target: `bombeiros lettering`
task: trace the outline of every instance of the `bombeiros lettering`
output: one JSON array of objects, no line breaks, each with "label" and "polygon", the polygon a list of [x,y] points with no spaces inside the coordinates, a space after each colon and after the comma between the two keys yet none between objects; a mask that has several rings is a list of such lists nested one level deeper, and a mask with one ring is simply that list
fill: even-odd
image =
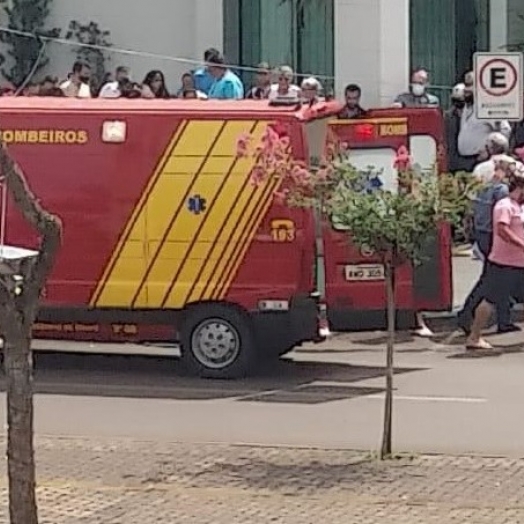
[{"label": "bombeiros lettering", "polygon": [[33,144],[56,145],[81,145],[86,144],[89,140],[89,134],[87,130],[79,129],[66,129],[62,130],[58,129],[0,129],[0,141],[6,144]]},{"label": "bombeiros lettering", "polygon": [[408,134],[408,129],[407,124],[380,124],[380,136],[404,136]]}]

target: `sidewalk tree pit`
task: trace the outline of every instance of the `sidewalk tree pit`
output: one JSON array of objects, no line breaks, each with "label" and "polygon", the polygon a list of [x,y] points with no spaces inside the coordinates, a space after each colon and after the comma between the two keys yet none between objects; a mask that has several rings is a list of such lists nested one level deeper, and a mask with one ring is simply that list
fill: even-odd
[{"label": "sidewalk tree pit", "polygon": [[[438,173],[437,167],[426,172],[414,165],[407,149],[403,147],[398,150],[394,165],[398,175],[398,183],[394,191],[385,190],[381,178],[382,172],[371,167],[362,172],[351,165],[349,151],[345,145],[324,138],[323,157],[313,155],[308,165],[293,159],[289,137],[282,125],[269,126],[260,142],[255,144],[250,136],[240,136],[237,146],[238,155],[252,157],[256,163],[251,176],[255,186],[268,181],[273,183],[275,199],[288,206],[307,208],[313,210],[317,221],[330,220],[337,229],[347,231],[348,242],[374,254],[383,267],[387,301],[387,328],[386,387],[383,436],[380,455],[383,460],[392,456],[392,432],[394,351],[396,324],[395,273],[398,266],[409,263],[415,266],[422,262],[429,237],[437,234],[440,227],[461,226],[463,216],[469,212],[477,184],[469,178]],[[322,282],[316,280],[317,291],[323,296]],[[317,275],[326,274],[320,270]],[[319,248],[317,240],[317,256]]]}]

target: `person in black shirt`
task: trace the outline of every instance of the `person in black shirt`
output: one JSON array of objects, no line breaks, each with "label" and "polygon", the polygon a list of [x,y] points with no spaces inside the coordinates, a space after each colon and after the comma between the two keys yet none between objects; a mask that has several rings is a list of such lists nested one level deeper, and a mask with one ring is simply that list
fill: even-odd
[{"label": "person in black shirt", "polygon": [[339,115],[339,119],[350,119],[361,118],[365,116],[366,112],[360,105],[361,95],[362,94],[360,86],[353,84],[349,84],[345,89],[345,101],[346,105]]}]

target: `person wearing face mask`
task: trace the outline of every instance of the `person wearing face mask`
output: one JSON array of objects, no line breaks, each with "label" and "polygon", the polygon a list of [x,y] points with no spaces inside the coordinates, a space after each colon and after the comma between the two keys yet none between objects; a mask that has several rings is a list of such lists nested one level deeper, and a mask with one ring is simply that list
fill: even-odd
[{"label": "person wearing face mask", "polygon": [[427,92],[427,88],[429,84],[429,79],[428,72],[424,69],[420,68],[412,72],[410,88],[409,92],[403,93],[397,96],[394,103],[395,107],[411,108],[430,107],[438,107],[440,104],[439,99],[434,95]]},{"label": "person wearing face mask", "polygon": [[491,248],[482,277],[482,293],[483,299],[476,309],[471,331],[466,343],[466,350],[474,352],[491,352],[500,353],[481,337],[481,332],[485,327],[498,304],[505,303],[514,295],[521,296],[524,283],[524,230],[522,214],[522,207],[524,203],[524,173],[521,168],[508,175],[508,196],[498,201],[495,205],[493,211],[493,235]]},{"label": "person wearing face mask", "polygon": [[74,63],[72,71],[68,79],[60,85],[60,88],[66,97],[85,98],[91,98],[92,96],[89,84],[91,76],[91,69],[88,63],[79,60]]},{"label": "person wearing face mask", "polygon": [[468,165],[460,155],[458,151],[458,136],[460,129],[460,125],[462,113],[465,103],[464,94],[465,96],[465,84],[459,83],[453,87],[451,95],[451,106],[444,114],[446,146],[449,172],[454,174],[463,171],[467,171]]},{"label": "person wearing face mask", "polygon": [[458,151],[464,162],[466,167],[465,171],[472,171],[478,162],[486,158],[485,150],[488,139],[491,133],[495,132],[499,132],[509,139],[512,129],[507,120],[495,121],[479,120],[476,116],[475,112],[474,73],[470,72],[465,75],[465,85],[464,98],[465,104],[461,116],[460,129],[457,142],[458,147]]}]

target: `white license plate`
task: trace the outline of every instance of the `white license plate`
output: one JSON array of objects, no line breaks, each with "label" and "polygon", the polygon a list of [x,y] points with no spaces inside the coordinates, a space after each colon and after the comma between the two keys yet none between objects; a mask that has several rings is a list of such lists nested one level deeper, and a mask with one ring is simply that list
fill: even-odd
[{"label": "white license plate", "polygon": [[372,281],[377,280],[377,281],[385,279],[384,266],[381,264],[363,264],[359,265],[345,265],[345,277],[347,281]]}]

